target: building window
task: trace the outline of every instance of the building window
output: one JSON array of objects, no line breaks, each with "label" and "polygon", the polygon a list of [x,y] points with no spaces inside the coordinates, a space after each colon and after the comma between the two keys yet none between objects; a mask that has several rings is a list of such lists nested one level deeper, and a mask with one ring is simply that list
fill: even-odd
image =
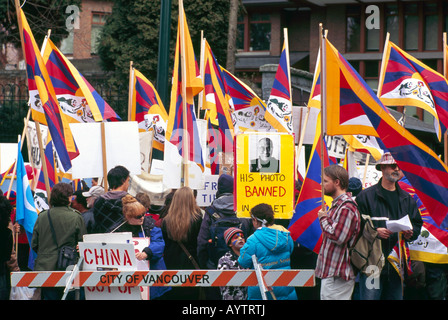
[{"label": "building window", "polygon": [[73,53],[74,32],[74,30],[72,29],[66,38],[65,38],[61,41],[60,50],[64,55],[72,55]]},{"label": "building window", "polygon": [[360,48],[361,38],[361,6],[347,6],[346,30],[346,52],[360,52],[361,46]]},{"label": "building window", "polygon": [[247,16],[240,16],[238,21],[237,32],[237,49],[241,51],[270,51],[271,33],[271,26],[270,15],[266,13],[252,13]]},{"label": "building window", "polygon": [[91,35],[91,53],[93,54],[97,54],[98,50],[98,45],[101,34],[102,29],[104,26],[106,22],[107,17],[110,13],[100,12],[92,12],[92,16]]},{"label": "building window", "polygon": [[411,3],[404,6],[404,50],[418,50],[419,30],[418,3]]},{"label": "building window", "polygon": [[269,51],[270,49],[271,30],[271,26],[269,14],[255,14],[251,16],[250,27],[250,51]]},{"label": "building window", "polygon": [[388,4],[385,6],[386,26],[386,30],[390,35],[390,39],[393,43],[398,44],[399,42],[399,32],[398,11],[398,5],[396,4]]},{"label": "building window", "polygon": [[439,39],[433,36],[435,31],[438,30],[438,26],[439,22],[437,3],[425,3],[424,6],[424,46],[424,50],[438,50],[439,45],[438,47]]},{"label": "building window", "polygon": [[[442,32],[448,32],[448,2],[439,0],[437,1],[410,1],[378,4],[380,11],[380,27],[379,31],[366,29],[364,25],[367,17],[365,10],[367,5],[346,5],[346,52],[361,53],[377,52],[383,53],[386,33],[389,33],[389,40],[411,54],[427,51],[440,51],[442,47]],[[378,86],[379,74],[381,66],[381,60],[358,59],[349,62],[371,88],[376,92]],[[400,112],[406,111],[406,115],[417,118],[427,123],[433,123],[434,119],[428,112],[423,112],[423,109],[409,106],[398,106],[393,108]],[[443,63],[441,59],[434,59],[426,60],[420,60],[434,70],[441,72]]]},{"label": "building window", "polygon": [[242,51],[244,51],[245,47],[246,38],[245,37],[245,27],[246,25],[244,16],[240,15],[238,18],[237,28],[236,45],[237,50]]},{"label": "building window", "polygon": [[367,5],[346,5],[346,52],[357,52],[361,53],[370,52],[382,52],[386,33],[389,33],[389,40],[396,44],[405,50],[410,51],[423,51],[440,50],[441,30],[448,31],[448,5],[439,1],[417,2],[405,2],[378,4],[380,11],[380,29],[366,29],[365,23],[368,16],[365,12]]},{"label": "building window", "polygon": [[364,65],[365,73],[364,78],[366,82],[372,89],[376,91],[378,87],[379,70],[381,62],[376,60],[367,60],[369,61],[364,61]]}]

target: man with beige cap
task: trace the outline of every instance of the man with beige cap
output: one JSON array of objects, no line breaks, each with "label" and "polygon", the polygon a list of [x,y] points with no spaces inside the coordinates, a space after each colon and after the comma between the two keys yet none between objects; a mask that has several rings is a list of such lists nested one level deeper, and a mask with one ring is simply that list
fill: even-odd
[{"label": "man with beige cap", "polygon": [[99,185],[94,185],[88,190],[90,191],[83,192],[82,195],[86,198],[88,210],[82,213],[82,215],[84,219],[87,231],[88,234],[93,233],[94,223],[95,222],[93,213],[93,209],[94,203],[97,198],[105,193],[105,192],[104,188]]}]

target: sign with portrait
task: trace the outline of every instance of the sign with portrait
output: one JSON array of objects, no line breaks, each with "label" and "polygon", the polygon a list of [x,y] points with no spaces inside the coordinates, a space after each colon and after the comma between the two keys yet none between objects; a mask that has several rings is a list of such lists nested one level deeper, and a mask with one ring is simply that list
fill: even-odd
[{"label": "sign with portrait", "polygon": [[235,171],[235,199],[237,215],[241,217],[249,217],[251,208],[260,203],[266,203],[271,205],[277,219],[291,219],[294,209],[294,183],[295,179],[294,160],[294,137],[286,133],[254,132],[248,132],[236,136]]}]

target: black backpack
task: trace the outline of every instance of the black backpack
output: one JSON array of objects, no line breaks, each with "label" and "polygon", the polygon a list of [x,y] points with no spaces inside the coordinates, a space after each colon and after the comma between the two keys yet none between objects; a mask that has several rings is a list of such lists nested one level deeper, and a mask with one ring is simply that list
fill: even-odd
[{"label": "black backpack", "polygon": [[209,258],[207,262],[207,269],[216,269],[218,264],[218,260],[228,251],[230,250],[225,241],[224,237],[224,233],[227,229],[231,227],[242,228],[242,222],[239,218],[234,215],[230,216],[220,214],[216,211],[206,210],[206,213],[209,214],[211,223],[209,229],[209,233],[208,254]]}]

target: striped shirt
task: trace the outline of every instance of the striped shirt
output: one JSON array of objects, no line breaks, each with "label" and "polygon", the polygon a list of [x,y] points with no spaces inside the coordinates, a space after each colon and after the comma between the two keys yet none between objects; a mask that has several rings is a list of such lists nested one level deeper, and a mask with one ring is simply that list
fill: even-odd
[{"label": "striped shirt", "polygon": [[350,193],[346,193],[333,200],[332,205],[327,215],[320,218],[320,223],[323,234],[323,239],[317,261],[315,272],[315,276],[322,279],[332,277],[339,277],[345,280],[355,279],[355,275],[352,267],[350,263],[350,259],[348,249],[353,243],[360,230],[360,215],[358,211],[356,203],[352,200]]}]

